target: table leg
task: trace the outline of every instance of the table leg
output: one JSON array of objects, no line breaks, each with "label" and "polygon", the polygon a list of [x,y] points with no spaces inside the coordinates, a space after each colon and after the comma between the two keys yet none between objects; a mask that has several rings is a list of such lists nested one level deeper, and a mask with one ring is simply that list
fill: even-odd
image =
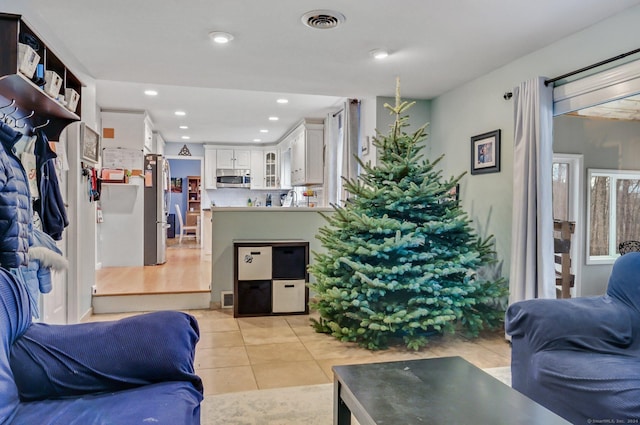
[{"label": "table leg", "polygon": [[333,415],[334,419],[333,421],[334,425],[351,425],[351,411],[343,401],[341,397],[341,384],[336,378],[334,381],[334,413]]}]

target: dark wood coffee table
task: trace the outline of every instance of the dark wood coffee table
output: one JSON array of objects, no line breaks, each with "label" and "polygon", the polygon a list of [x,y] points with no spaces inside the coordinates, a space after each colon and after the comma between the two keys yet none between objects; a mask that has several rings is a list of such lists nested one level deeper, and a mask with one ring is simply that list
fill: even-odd
[{"label": "dark wood coffee table", "polygon": [[334,366],[334,425],[350,425],[352,412],[360,425],[467,424],[530,424],[534,425],[569,424],[565,420],[460,357],[446,357],[417,360],[341,366]]}]

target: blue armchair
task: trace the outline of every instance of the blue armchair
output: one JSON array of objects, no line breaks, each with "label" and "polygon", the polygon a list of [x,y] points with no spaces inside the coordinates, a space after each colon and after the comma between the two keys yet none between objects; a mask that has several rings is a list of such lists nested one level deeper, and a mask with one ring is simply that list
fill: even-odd
[{"label": "blue armchair", "polygon": [[200,424],[200,403],[202,399],[202,382],[193,370],[193,358],[199,332],[196,320],[188,314],[168,311],[145,314],[116,321],[57,326],[31,322],[30,304],[25,289],[4,268],[0,271],[0,424],[86,425],[95,424]]},{"label": "blue armchair", "polygon": [[515,303],[508,308],[506,316],[506,331],[512,338],[512,387],[575,424],[602,423],[637,423],[640,418],[640,252],[630,252],[618,258],[613,267],[605,296],[556,300],[529,300]]}]

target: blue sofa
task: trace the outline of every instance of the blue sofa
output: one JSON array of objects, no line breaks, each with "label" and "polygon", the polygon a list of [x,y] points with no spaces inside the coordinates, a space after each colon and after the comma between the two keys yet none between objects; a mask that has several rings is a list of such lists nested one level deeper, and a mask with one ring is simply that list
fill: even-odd
[{"label": "blue sofa", "polygon": [[512,387],[575,424],[608,423],[638,423],[640,419],[640,252],[630,252],[618,258],[613,267],[605,296],[557,300],[531,300],[515,303],[508,308],[506,315],[506,331],[512,338]]},{"label": "blue sofa", "polygon": [[203,388],[200,378],[194,373],[193,358],[199,332],[196,320],[188,314],[169,311],[150,313],[116,321],[57,326],[31,322],[31,312],[27,293],[6,270],[0,268],[0,424],[72,425],[110,424],[117,425],[144,424],[199,424]]}]

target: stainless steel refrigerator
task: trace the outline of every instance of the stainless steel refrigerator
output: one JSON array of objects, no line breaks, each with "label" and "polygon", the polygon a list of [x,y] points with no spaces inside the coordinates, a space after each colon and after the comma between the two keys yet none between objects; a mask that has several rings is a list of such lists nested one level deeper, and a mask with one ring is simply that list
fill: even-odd
[{"label": "stainless steel refrigerator", "polygon": [[144,265],[157,265],[166,263],[166,248],[170,194],[170,172],[168,160],[159,154],[146,154],[144,164]]}]

